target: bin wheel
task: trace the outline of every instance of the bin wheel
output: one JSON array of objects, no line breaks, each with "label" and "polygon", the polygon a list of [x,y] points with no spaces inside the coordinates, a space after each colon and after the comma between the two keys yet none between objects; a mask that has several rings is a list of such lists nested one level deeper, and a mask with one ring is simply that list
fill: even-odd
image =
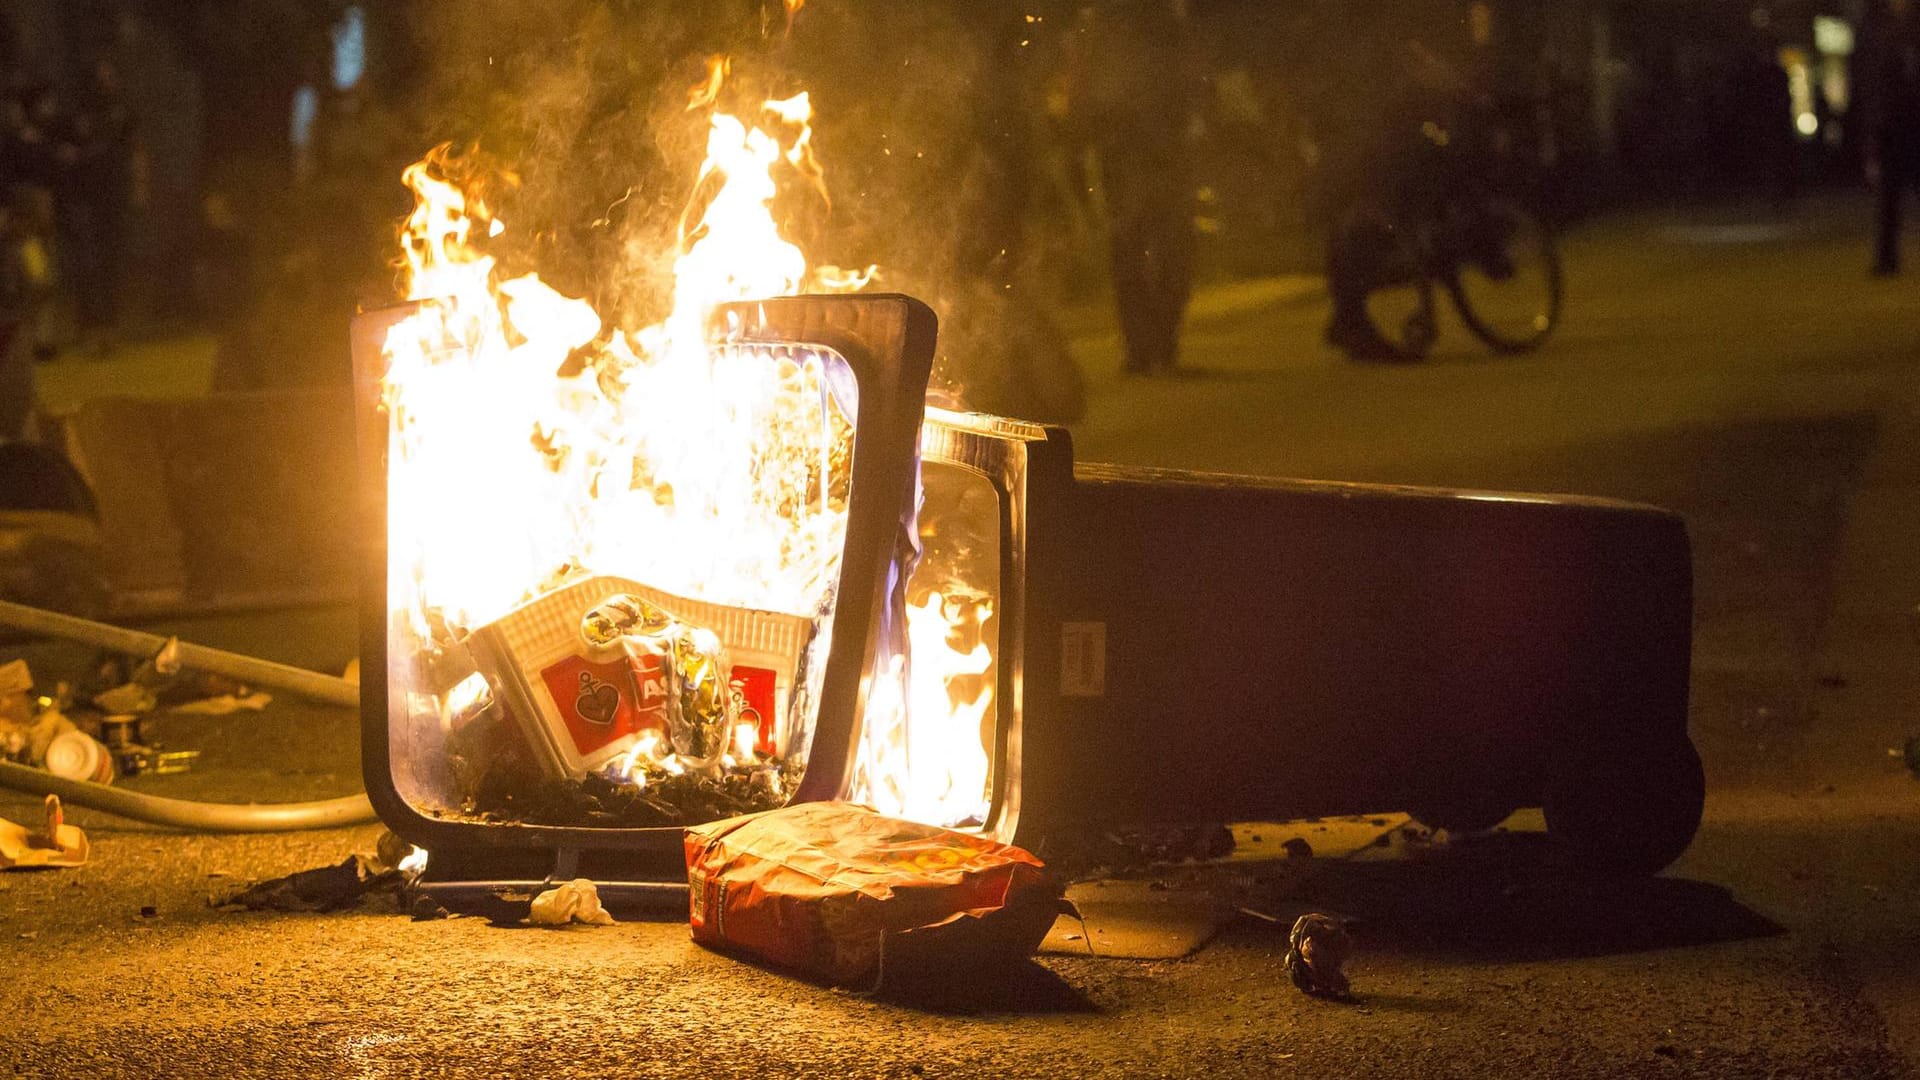
[{"label": "bin wheel", "polygon": [[1481,833],[1494,828],[1519,808],[1518,804],[1487,798],[1469,798],[1417,808],[1410,815],[1422,825],[1430,829],[1444,830],[1450,833]]},{"label": "bin wheel", "polygon": [[1705,780],[1700,757],[1689,739],[1684,735],[1595,748],[1583,756],[1579,767],[1567,770],[1549,792],[1543,808],[1549,835],[1566,845],[1585,866],[1605,872],[1637,875],[1658,873],[1681,855],[1697,831],[1704,810]]}]

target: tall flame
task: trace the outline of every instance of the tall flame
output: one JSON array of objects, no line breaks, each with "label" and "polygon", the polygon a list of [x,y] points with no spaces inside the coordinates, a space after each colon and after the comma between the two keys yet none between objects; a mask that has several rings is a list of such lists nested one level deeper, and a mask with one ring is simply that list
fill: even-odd
[{"label": "tall flame", "polygon": [[[706,154],[683,217],[670,311],[660,322],[631,332],[609,325],[588,302],[561,294],[533,273],[504,278],[486,243],[509,230],[475,185],[461,182],[463,162],[443,146],[403,173],[417,200],[403,230],[405,293],[422,304],[387,335],[383,403],[389,417],[389,601],[398,627],[425,653],[584,572],[612,574],[706,601],[820,617],[829,612],[844,542],[853,435],[851,403],[835,401],[823,358],[806,351],[712,349],[705,333],[714,308],[728,302],[862,287],[872,274],[814,265],[781,233],[772,208],[784,177],[826,195],[811,136],[812,103],[806,93],[765,101],[751,120],[717,110],[728,62],[716,57],[689,96],[690,109],[708,109]],[[977,814],[988,768],[979,729],[989,694],[956,703],[948,687],[992,663],[989,646],[952,647],[970,619],[975,638],[988,609],[946,602],[939,594],[907,613],[909,655],[891,659],[903,707],[872,710],[862,753],[881,808],[944,824]],[[929,733],[949,730],[954,745],[942,745]],[[909,712],[935,722],[908,726]]]},{"label": "tall flame", "polygon": [[886,668],[874,678],[864,718],[863,740],[857,759],[854,796],[885,814],[938,824],[985,823],[989,812],[990,734],[981,730],[992,700],[992,685],[980,685],[968,697],[967,684],[981,684],[995,660],[984,630],[993,613],[991,601],[949,597],[936,590],[906,608],[907,653],[886,659]]}]

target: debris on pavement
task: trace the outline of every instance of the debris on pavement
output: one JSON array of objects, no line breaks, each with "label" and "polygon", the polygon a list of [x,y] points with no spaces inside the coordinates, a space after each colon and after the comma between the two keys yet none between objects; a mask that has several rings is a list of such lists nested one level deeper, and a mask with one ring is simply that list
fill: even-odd
[{"label": "debris on pavement", "polygon": [[215,906],[259,910],[306,912],[331,912],[356,906],[370,891],[399,884],[397,871],[391,874],[392,880],[374,870],[368,857],[356,853],[337,865],[303,871],[253,884],[217,902]]},{"label": "debris on pavement", "polygon": [[17,659],[0,665],[0,725],[24,725],[31,719],[34,709],[32,676],[26,661]]},{"label": "debris on pavement", "polygon": [[130,668],[126,659],[113,655],[97,663],[86,687],[79,690],[62,682],[48,692],[35,686],[31,672],[23,659],[0,664],[0,758],[40,768],[65,779],[106,784],[121,776],[180,773],[189,770],[199,755],[198,750],[167,750],[147,740],[141,728],[142,719],[162,710],[220,716],[242,709],[262,710],[272,697],[221,676],[182,672],[176,639],[169,639],[157,653]]},{"label": "debris on pavement", "polygon": [[403,908],[411,902],[401,894],[410,890],[422,864],[412,857],[418,850],[389,833],[384,833],[375,854],[353,854],[339,864],[290,874],[282,877],[253,883],[231,893],[209,897],[212,906],[229,910],[267,910],[301,912],[332,912],[357,906],[366,896],[380,894],[395,896]]},{"label": "debris on pavement", "polygon": [[42,767],[51,774],[70,780],[110,784],[117,775],[113,758],[106,747],[90,735],[78,730],[69,730],[56,735],[48,744],[43,755]]},{"label": "debris on pavement", "polygon": [[1346,923],[1329,915],[1311,912],[1296,919],[1289,937],[1289,948],[1283,963],[1296,987],[1310,995],[1344,1000],[1350,998],[1350,984],[1343,968],[1352,951],[1352,938]]},{"label": "debris on pavement", "polygon": [[178,714],[214,716],[222,716],[241,711],[261,711],[273,700],[272,696],[262,691],[254,691],[240,695],[229,693],[211,696],[173,706],[168,711]]},{"label": "debris on pavement", "polygon": [[590,925],[613,925],[616,920],[602,907],[595,884],[590,879],[578,878],[542,892],[533,898],[528,918],[530,924],[544,926],[564,926],[575,922]]},{"label": "debris on pavement", "polygon": [[1212,892],[1204,888],[1174,887],[1155,889],[1153,882],[1119,879],[1077,883],[1066,889],[1065,900],[1074,910],[1062,913],[1039,946],[1039,953],[1118,960],[1176,960],[1195,954],[1214,939],[1229,911]]},{"label": "debris on pavement", "polygon": [[138,714],[150,712],[156,709],[159,703],[158,697],[149,687],[130,682],[111,688],[93,696],[91,700],[93,705],[104,713],[113,714]]},{"label": "debris on pavement", "polygon": [[689,827],[686,836],[691,931],[695,942],[747,955],[844,985],[877,986],[889,971],[954,976],[1029,958],[1063,908],[1061,885],[1031,853],[978,836],[889,818],[853,803],[811,803]]},{"label": "debris on pavement", "polygon": [[47,795],[44,802],[45,818],[41,828],[36,831],[0,818],[0,869],[51,867],[70,868],[86,864],[90,853],[90,846],[84,832],[78,827],[64,823],[61,803],[57,796]]},{"label": "debris on pavement", "polygon": [[148,743],[140,715],[118,715],[103,718],[100,722],[100,739],[112,753],[117,769],[122,776],[177,774],[188,771],[201,754],[198,750],[166,751]]},{"label": "debris on pavement", "polygon": [[272,701],[272,696],[227,676],[184,668],[181,658],[181,642],[171,636],[154,654],[135,663],[125,656],[110,653],[97,660],[91,681],[93,688],[88,700],[102,712],[118,715],[143,715],[159,711],[218,716],[245,709],[259,711]]},{"label": "debris on pavement", "polygon": [[1103,830],[1096,833],[1050,836],[1046,852],[1047,861],[1065,881],[1120,877],[1172,864],[1207,862],[1225,858],[1234,852],[1237,840],[1226,824],[1203,824],[1162,824]]}]

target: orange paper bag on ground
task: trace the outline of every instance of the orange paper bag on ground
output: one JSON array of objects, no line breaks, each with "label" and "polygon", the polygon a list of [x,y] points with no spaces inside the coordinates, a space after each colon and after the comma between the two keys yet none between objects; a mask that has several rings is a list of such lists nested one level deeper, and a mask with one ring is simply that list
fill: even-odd
[{"label": "orange paper bag on ground", "polygon": [[888,818],[861,806],[838,802],[801,804],[691,827],[686,834],[691,930],[696,941],[847,984],[875,984],[887,968],[956,962],[971,967],[1029,957],[1062,909],[1062,890],[1037,858],[1022,849],[965,833]]}]

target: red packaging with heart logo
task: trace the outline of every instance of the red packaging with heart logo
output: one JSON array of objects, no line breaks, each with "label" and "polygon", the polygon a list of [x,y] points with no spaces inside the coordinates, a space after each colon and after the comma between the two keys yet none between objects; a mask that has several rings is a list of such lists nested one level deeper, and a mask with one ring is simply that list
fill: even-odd
[{"label": "red packaging with heart logo", "polygon": [[1062,909],[1062,887],[1030,852],[976,835],[889,818],[854,803],[805,803],[691,827],[686,832],[691,932],[696,941],[849,985],[873,985],[889,970],[932,972],[1022,960],[1032,954]]},{"label": "red packaging with heart logo", "polygon": [[[685,599],[624,579],[604,576],[586,579],[537,598],[467,636],[464,643],[473,665],[524,733],[534,757],[548,776],[577,778],[622,756],[649,730],[689,759],[716,758],[730,744],[731,723],[716,722],[737,712],[723,696],[738,693],[737,715],[757,723],[763,752],[780,752],[800,658],[812,629],[810,619]],[[617,626],[608,613],[624,615],[625,622]]]}]

